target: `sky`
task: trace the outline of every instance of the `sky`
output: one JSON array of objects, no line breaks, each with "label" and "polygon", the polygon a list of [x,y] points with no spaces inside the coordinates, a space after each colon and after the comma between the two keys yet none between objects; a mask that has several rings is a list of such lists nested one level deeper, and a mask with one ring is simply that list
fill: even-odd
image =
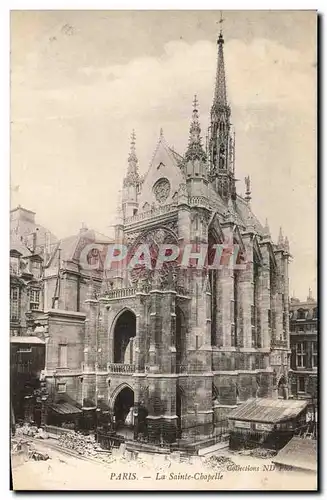
[{"label": "sky", "polygon": [[[217,55],[216,41],[220,11],[76,11],[15,11],[11,13],[11,206],[19,204],[36,212],[37,222],[47,227],[59,238],[77,233],[82,224],[108,234],[112,231],[118,195],[126,171],[131,131],[136,130],[136,147],[141,174],[147,170],[162,127],[166,141],[183,155],[186,149],[194,93],[198,96],[203,137],[206,132],[213,95]],[[316,228],[317,224],[316,179],[316,14],[312,11],[225,11],[223,26],[227,89],[236,135],[236,171],[238,192],[242,195],[245,191],[244,176],[251,176],[252,209],[263,224],[267,217],[273,239],[277,239],[280,225],[289,239],[292,257],[290,268],[290,293],[305,300],[310,286],[316,297]]]}]

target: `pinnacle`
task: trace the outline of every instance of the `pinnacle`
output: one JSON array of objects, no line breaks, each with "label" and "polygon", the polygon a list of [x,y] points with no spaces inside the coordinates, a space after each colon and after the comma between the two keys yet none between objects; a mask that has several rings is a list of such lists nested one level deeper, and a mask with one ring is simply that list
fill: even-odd
[{"label": "pinnacle", "polygon": [[282,227],[280,227],[278,241],[278,246],[283,247],[284,245],[284,240],[283,236]]},{"label": "pinnacle", "polygon": [[191,120],[189,141],[188,148],[185,156],[186,160],[195,159],[200,159],[206,162],[206,155],[202,145],[201,134],[201,129],[199,121],[198,110],[198,102],[196,94],[194,97],[193,104],[192,120]]},{"label": "pinnacle", "polygon": [[264,229],[264,236],[270,237],[271,236],[270,231],[268,220],[266,217],[266,219]]}]

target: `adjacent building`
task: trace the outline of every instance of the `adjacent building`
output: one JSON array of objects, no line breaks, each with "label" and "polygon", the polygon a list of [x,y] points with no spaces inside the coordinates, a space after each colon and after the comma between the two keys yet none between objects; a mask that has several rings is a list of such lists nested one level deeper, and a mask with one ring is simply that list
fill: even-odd
[{"label": "adjacent building", "polygon": [[301,301],[295,298],[291,298],[290,303],[290,332],[291,350],[292,354],[291,359],[291,369],[290,373],[291,389],[293,396],[300,399],[303,398],[317,399],[317,382],[318,360],[318,312],[317,301],[313,298],[310,290],[306,301]]}]

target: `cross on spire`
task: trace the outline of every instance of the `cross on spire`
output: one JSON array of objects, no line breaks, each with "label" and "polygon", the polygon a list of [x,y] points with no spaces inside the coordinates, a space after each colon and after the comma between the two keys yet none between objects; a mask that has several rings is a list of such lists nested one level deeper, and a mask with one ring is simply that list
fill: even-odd
[{"label": "cross on spire", "polygon": [[223,14],[221,10],[220,12],[220,20],[216,23],[219,24],[220,24],[220,32],[222,33],[223,22],[226,20],[223,18]]},{"label": "cross on spire", "polygon": [[217,43],[219,44],[223,44],[224,43],[223,34],[223,24],[225,20],[223,17],[222,11],[220,11],[220,17],[219,21],[215,21],[217,22],[215,23],[220,25],[220,30],[218,39]]}]

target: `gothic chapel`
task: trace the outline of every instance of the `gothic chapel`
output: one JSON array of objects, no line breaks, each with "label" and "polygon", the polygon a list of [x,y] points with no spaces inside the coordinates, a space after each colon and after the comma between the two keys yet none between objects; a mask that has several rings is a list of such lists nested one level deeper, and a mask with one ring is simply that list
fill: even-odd
[{"label": "gothic chapel", "polygon": [[134,439],[140,430],[146,427],[149,441],[174,441],[179,437],[210,434],[225,421],[229,412],[250,397],[278,397],[282,388],[287,391],[290,350],[289,341],[289,302],[288,279],[289,245],[281,232],[277,244],[272,241],[267,223],[263,227],[251,210],[250,178],[246,178],[246,196],[237,194],[235,174],[235,136],[231,126],[231,110],[227,97],[224,57],[224,39],[221,31],[217,41],[218,60],[213,101],[205,148],[202,142],[197,99],[194,100],[187,150],[181,156],[169,146],[161,132],[149,169],[144,176],[140,176],[133,132],[126,175],[123,181],[122,197],[115,226],[115,241],[127,245],[131,252],[142,243],[149,243],[152,249],[162,243],[181,245],[185,242],[200,244],[220,244],[227,240],[241,248],[247,256],[247,264],[243,270],[227,266],[217,269],[179,269],[177,264],[166,265],[157,273],[141,266],[127,271],[122,267],[105,274],[100,295],[95,296],[91,289],[85,304],[86,314],[83,372],[83,398],[99,407],[100,403],[109,406],[117,421],[123,421],[129,414],[134,426]]}]

